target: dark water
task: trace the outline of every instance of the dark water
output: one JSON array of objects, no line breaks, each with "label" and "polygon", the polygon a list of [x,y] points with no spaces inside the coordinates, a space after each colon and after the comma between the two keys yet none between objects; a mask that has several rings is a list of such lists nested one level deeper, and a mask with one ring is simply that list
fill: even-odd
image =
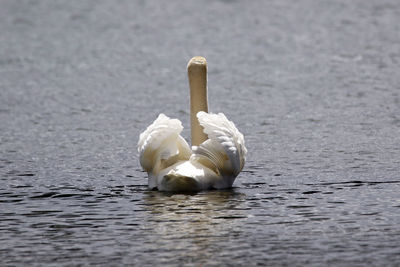
[{"label": "dark water", "polygon": [[[125,265],[171,265],[218,266],[231,265],[398,266],[400,261],[400,5],[398,1],[187,1],[3,1],[0,5],[0,260],[1,266],[88,265],[118,266]],[[225,113],[245,135],[249,152],[246,166],[231,190],[203,192],[191,195],[161,193],[147,190],[147,180],[138,163],[136,145],[139,134],[160,112],[181,119],[185,127],[189,125],[187,80],[185,66],[193,55],[205,55],[209,64],[209,97],[211,110]]]}]

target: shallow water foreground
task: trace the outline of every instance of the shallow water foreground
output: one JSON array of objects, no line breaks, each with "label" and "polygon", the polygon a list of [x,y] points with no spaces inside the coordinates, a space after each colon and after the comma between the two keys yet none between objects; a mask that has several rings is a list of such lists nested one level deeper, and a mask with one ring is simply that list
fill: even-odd
[{"label": "shallow water foreground", "polygon": [[[82,2],[26,1],[0,1],[0,240],[0,266],[79,266],[83,265],[122,266],[175,265],[214,266],[234,265],[307,266],[398,266],[400,262],[400,96],[399,3],[395,1],[299,1],[247,1],[224,1],[195,2],[181,1],[88,1]],[[193,55],[206,56],[209,66],[209,94],[210,110],[225,113],[244,134],[249,152],[246,166],[230,190],[201,192],[196,194],[171,194],[147,190],[147,177],[138,164],[136,145],[139,134],[161,112],[180,119],[187,129],[189,122],[188,86],[185,66]],[[190,132],[185,128],[183,135],[188,138]]]},{"label": "shallow water foreground", "polygon": [[396,224],[399,220],[399,203],[393,203],[393,196],[397,195],[399,188],[398,182],[371,183],[356,181],[342,183],[292,184],[284,183],[269,185],[262,183],[242,183],[240,187],[230,190],[204,192],[192,195],[170,194],[147,191],[144,186],[130,185],[119,185],[102,188],[82,188],[75,186],[53,186],[39,192],[35,187],[23,186],[14,186],[2,191],[2,218],[1,222],[2,240],[1,252],[3,264],[63,264],[67,265],[94,264],[116,265],[127,264],[184,264],[193,263],[197,265],[228,264],[246,265],[269,264],[275,265],[320,263],[361,265],[379,262],[389,265],[398,261],[398,248],[399,232]]}]

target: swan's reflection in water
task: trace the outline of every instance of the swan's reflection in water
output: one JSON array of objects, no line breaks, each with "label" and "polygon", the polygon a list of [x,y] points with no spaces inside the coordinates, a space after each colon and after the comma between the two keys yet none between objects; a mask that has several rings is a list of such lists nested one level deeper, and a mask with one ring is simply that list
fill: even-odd
[{"label": "swan's reflection in water", "polygon": [[[222,250],[222,247],[228,247],[227,244],[233,238],[237,239],[242,233],[242,227],[245,223],[247,216],[246,212],[249,208],[245,204],[246,195],[232,190],[226,190],[222,191],[209,191],[191,195],[187,194],[168,194],[155,191],[148,192],[144,200],[148,210],[148,214],[145,226],[146,230],[153,232],[150,236],[155,240],[149,240],[145,247],[150,248],[146,253],[153,252],[160,256],[166,256],[165,261],[178,257],[184,262],[196,261],[197,264],[202,259],[209,261],[216,253],[220,258],[225,253],[229,256],[231,252]],[[171,251],[176,251],[176,253],[171,253]]]}]

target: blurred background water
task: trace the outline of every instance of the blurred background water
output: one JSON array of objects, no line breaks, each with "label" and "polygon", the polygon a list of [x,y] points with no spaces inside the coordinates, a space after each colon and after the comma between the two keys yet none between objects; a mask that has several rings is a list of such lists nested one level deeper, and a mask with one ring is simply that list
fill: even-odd
[{"label": "blurred background water", "polygon": [[[400,262],[400,87],[400,5],[398,1],[233,1],[22,1],[0,0],[0,261],[2,266],[28,265],[35,266],[53,265],[68,266],[93,265],[113,266],[130,265],[202,265],[206,266],[243,265],[283,265],[398,266]],[[245,135],[248,152],[247,164],[231,190],[201,192],[196,194],[168,194],[147,190],[147,174],[141,171],[136,150],[138,136],[161,112],[180,119],[186,128],[182,135],[189,138],[188,87],[185,64],[194,55],[206,56],[209,68],[209,99],[211,111],[225,113]]]}]

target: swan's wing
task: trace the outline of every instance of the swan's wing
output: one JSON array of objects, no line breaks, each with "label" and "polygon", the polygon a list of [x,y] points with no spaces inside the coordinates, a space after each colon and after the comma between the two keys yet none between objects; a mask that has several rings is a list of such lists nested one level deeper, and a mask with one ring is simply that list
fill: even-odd
[{"label": "swan's wing", "polygon": [[138,143],[138,148],[140,163],[143,169],[152,175],[156,175],[160,170],[168,167],[180,160],[188,160],[191,154],[191,150],[187,143],[180,135],[183,128],[181,122],[177,119],[172,119],[161,113],[156,120],[142,133],[140,135]]},{"label": "swan's wing", "polygon": [[207,133],[209,139],[204,142],[197,147],[194,147],[194,154],[191,158],[206,162],[208,158],[208,168],[211,161],[222,175],[229,175],[236,177],[242,169],[244,165],[247,151],[244,140],[243,134],[238,131],[233,122],[229,121],[223,113],[215,114],[209,114],[202,111],[196,114],[200,124],[204,129],[204,133]]}]

